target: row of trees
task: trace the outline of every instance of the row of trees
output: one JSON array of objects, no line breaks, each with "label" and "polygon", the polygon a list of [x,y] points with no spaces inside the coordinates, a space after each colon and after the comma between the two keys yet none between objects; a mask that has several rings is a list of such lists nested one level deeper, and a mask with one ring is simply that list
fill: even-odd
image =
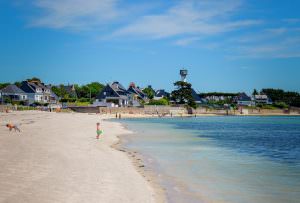
[{"label": "row of trees", "polygon": [[269,98],[271,98],[274,103],[284,103],[290,106],[300,107],[300,94],[297,92],[295,92],[285,91],[281,89],[276,89],[268,88],[266,89],[262,89],[261,92],[262,94],[266,94]]},{"label": "row of trees", "polygon": [[59,97],[64,101],[77,101],[75,100],[84,101],[91,101],[95,99],[97,95],[101,92],[104,87],[104,85],[98,82],[94,82],[84,85],[80,85],[76,84],[74,85],[74,89],[70,91],[67,91],[66,87],[62,84],[61,84],[57,86],[52,86],[52,91]]}]

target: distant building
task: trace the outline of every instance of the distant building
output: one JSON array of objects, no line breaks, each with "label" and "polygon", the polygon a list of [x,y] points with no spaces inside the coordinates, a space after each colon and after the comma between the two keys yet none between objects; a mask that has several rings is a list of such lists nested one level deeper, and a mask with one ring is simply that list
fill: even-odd
[{"label": "distant building", "polygon": [[77,98],[77,96],[78,96],[74,85],[64,85],[63,87],[64,89],[68,94],[69,95],[73,98]]},{"label": "distant building", "polygon": [[237,105],[242,106],[253,106],[254,104],[254,102],[251,97],[250,97],[245,93],[240,93],[239,95],[234,98],[234,101]]},{"label": "distant building", "polygon": [[122,86],[119,82],[114,82],[111,84],[107,84],[105,87],[99,94],[96,98],[97,100],[102,102],[105,103],[112,103],[120,107],[128,106],[129,104],[129,98],[127,89]]},{"label": "distant building", "polygon": [[201,98],[199,94],[198,95],[194,89],[192,89],[192,96],[195,101],[196,104],[201,104],[205,103],[205,99]]},{"label": "distant building", "polygon": [[228,101],[232,101],[235,96],[237,96],[236,94],[232,93],[223,93],[215,92],[212,92],[208,93],[203,93],[199,95],[202,96],[206,101],[211,102]]},{"label": "distant building", "polygon": [[255,102],[256,106],[258,104],[271,104],[273,103],[271,99],[266,95],[262,94],[258,95],[254,95],[253,98]]},{"label": "distant building", "polygon": [[153,99],[155,100],[159,100],[163,98],[169,98],[170,97],[170,93],[166,92],[164,89],[160,89],[160,90],[155,91],[155,94]]},{"label": "distant building", "polygon": [[38,81],[30,81],[32,82],[26,81],[22,81],[20,89],[22,89],[26,94],[28,99],[28,103],[31,104],[36,103],[34,102],[43,103],[49,103],[53,102],[54,97],[53,99],[52,94],[53,96],[51,89],[46,86],[42,83]]},{"label": "distant building", "polygon": [[1,103],[4,103],[6,99],[9,99],[11,101],[22,101],[27,103],[27,94],[25,92],[15,85],[9,85],[4,88],[0,90],[0,99]]},{"label": "distant building", "polygon": [[133,94],[136,95],[136,98],[140,99],[146,102],[147,100],[148,102],[148,98],[146,94],[138,87],[136,87],[135,83],[131,82],[127,91],[128,91],[129,94]]},{"label": "distant building", "polygon": [[98,94],[96,98],[96,102],[94,102],[94,105],[107,106],[123,107],[132,106],[136,107],[141,106],[141,101],[147,102],[148,100],[146,94],[142,92],[142,90],[133,83],[130,84],[128,89],[127,89],[122,85],[118,82],[116,81],[111,84],[107,84],[103,90]]}]

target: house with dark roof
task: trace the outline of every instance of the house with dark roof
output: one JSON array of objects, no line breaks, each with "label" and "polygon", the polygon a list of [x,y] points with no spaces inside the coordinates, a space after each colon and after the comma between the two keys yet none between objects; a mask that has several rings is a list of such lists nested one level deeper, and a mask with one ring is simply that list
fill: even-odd
[{"label": "house with dark roof", "polygon": [[67,84],[69,85],[64,85],[63,87],[64,89],[68,94],[69,95],[73,98],[77,98],[77,93],[74,85],[71,85]]},{"label": "house with dark roof", "polygon": [[111,84],[107,84],[104,89],[100,92],[96,98],[97,99],[95,103],[95,105],[99,104],[109,106],[113,106],[111,105],[113,102],[114,106],[121,107],[134,106],[136,107],[141,106],[140,100],[142,100],[146,102],[148,101],[146,94],[142,92],[142,90],[138,87],[136,87],[134,83],[131,83],[128,89],[127,89],[122,85],[118,82],[114,82]]},{"label": "house with dark roof", "polygon": [[134,94],[137,100],[138,99],[145,101],[145,102],[148,101],[148,98],[146,94],[138,87],[136,87],[135,83],[131,82],[127,91],[128,91],[129,94]]},{"label": "house with dark roof", "polygon": [[118,82],[114,82],[111,84],[107,84],[104,89],[100,92],[96,98],[97,100],[102,102],[105,103],[112,103],[120,107],[128,106],[129,104],[129,100],[130,100],[128,91],[127,90],[127,89]]},{"label": "house with dark roof", "polygon": [[15,85],[9,85],[4,88],[0,90],[0,97],[1,103],[5,102],[6,98],[7,99],[11,101],[20,101],[27,102],[27,94],[21,89]]},{"label": "house with dark roof", "polygon": [[154,100],[159,100],[165,97],[168,98],[170,97],[170,93],[167,92],[163,89],[159,89],[161,90],[156,90],[155,93]]},{"label": "house with dark roof", "polygon": [[242,106],[253,106],[255,104],[251,97],[249,97],[246,93],[242,92],[244,93],[241,93],[237,96],[234,98],[234,101],[237,105]]},{"label": "house with dark roof", "polygon": [[22,89],[27,95],[29,105],[35,102],[42,103],[50,103],[51,101],[51,89],[46,86],[42,83],[38,81],[30,81],[32,82],[26,81],[22,81],[20,89]]},{"label": "house with dark roof", "polygon": [[205,103],[205,99],[202,99],[199,94],[197,94],[195,90],[192,88],[192,96],[196,104],[201,104]]}]

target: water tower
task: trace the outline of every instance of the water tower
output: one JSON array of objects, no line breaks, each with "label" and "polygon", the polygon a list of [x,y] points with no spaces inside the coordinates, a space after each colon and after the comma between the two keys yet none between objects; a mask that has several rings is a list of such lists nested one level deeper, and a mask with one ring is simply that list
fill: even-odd
[{"label": "water tower", "polygon": [[181,81],[186,82],[186,77],[188,73],[189,72],[185,69],[182,69],[181,71],[180,69]]}]

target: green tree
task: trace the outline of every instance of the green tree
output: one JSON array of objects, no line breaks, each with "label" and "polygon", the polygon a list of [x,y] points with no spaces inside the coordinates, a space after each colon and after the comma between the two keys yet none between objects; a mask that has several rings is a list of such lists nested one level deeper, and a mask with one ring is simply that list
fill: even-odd
[{"label": "green tree", "polygon": [[91,96],[92,98],[96,98],[97,95],[103,90],[104,86],[104,85],[98,82],[92,82],[92,83],[85,85],[87,86],[89,90],[89,95],[91,92]]},{"label": "green tree", "polygon": [[17,86],[17,87],[21,87],[21,82],[16,82],[13,84]]},{"label": "green tree", "polygon": [[52,86],[51,89],[58,97],[65,98],[71,98],[67,91],[65,89],[63,84],[58,85],[60,86]]},{"label": "green tree", "polygon": [[27,79],[27,81],[32,82],[36,81],[40,83],[41,83],[41,80],[40,79],[36,77],[32,77],[31,79]]},{"label": "green tree", "polygon": [[171,94],[171,98],[178,104],[187,104],[189,107],[196,108],[197,106],[194,99],[192,95],[192,85],[189,83],[182,81],[178,81],[174,83],[174,86],[176,86],[176,90],[174,90]]},{"label": "green tree", "polygon": [[97,82],[93,82],[91,83],[86,85],[78,86],[80,85],[75,85],[75,89],[77,93],[79,99],[82,98],[96,98],[97,95],[103,90],[104,86],[103,84]]},{"label": "green tree", "polygon": [[155,91],[150,87],[146,87],[148,88],[143,89],[143,93],[145,93],[149,99],[153,99],[155,95]]},{"label": "green tree", "polygon": [[255,89],[254,88],[252,95],[255,96],[253,95],[258,95],[258,91]]},{"label": "green tree", "polygon": [[8,86],[9,85],[11,84],[9,83],[0,83],[0,90]]},{"label": "green tree", "polygon": [[281,89],[276,89],[269,88],[265,89],[262,89],[262,93],[267,95],[270,99],[271,98],[274,103],[278,103],[282,102],[290,106],[293,106],[300,107],[300,94],[297,92],[291,92],[289,91],[285,92],[285,91]]}]

